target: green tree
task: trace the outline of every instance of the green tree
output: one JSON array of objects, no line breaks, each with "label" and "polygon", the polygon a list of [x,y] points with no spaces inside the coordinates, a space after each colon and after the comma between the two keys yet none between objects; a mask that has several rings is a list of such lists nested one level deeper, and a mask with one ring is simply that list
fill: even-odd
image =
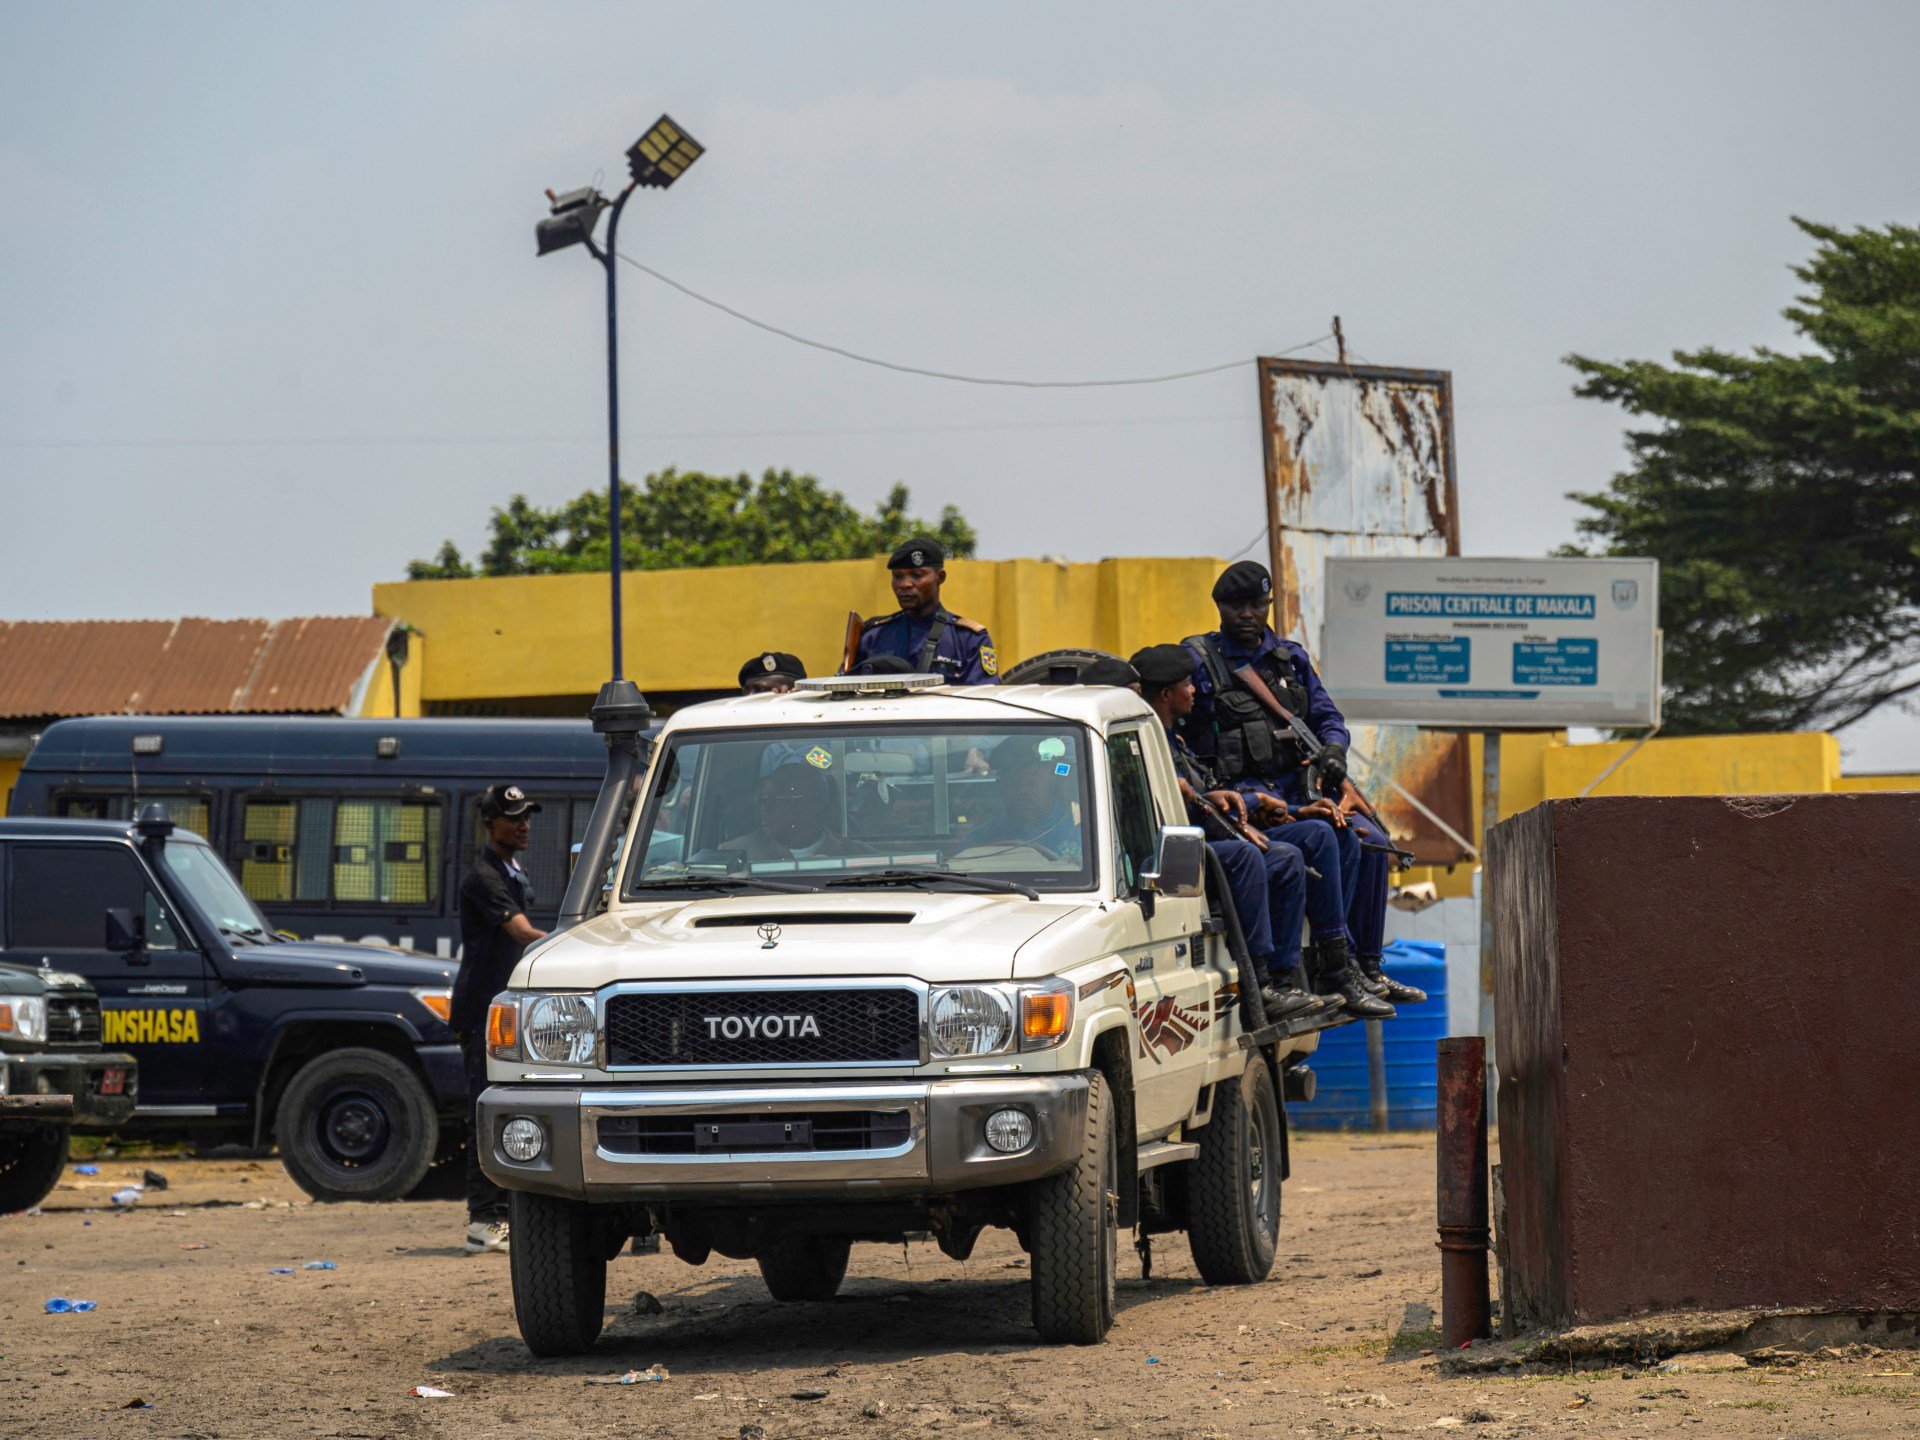
[{"label": "green tree", "polygon": [[[888,552],[908,537],[923,534],[938,539],[950,555],[966,559],[976,552],[977,534],[955,506],[944,507],[935,523],[909,515],[909,488],[897,483],[872,515],[861,514],[840,492],[826,488],[816,477],[769,469],[756,481],[746,474],[726,477],[667,469],[647,477],[642,487],[622,482],[622,564],[627,569],[659,569],[867,558]],[[435,559],[410,561],[407,576],[413,580],[602,571],[611,568],[607,493],[597,488],[547,510],[518,495],[491,512],[489,543],[475,565],[466,561],[451,540],[444,542]]]},{"label": "green tree", "polygon": [[1627,433],[1631,464],[1602,491],[1570,496],[1595,512],[1577,523],[1588,544],[1562,553],[1651,556],[1661,560],[1661,614],[1665,635],[1665,714],[1668,731],[1687,733],[1840,728],[1920,688],[1920,263],[1920,228],[1899,225],[1845,230],[1795,219],[1814,244],[1812,259],[1792,271],[1807,288],[1783,314],[1807,343],[1792,354],[1763,348],[1742,356],[1711,348],[1675,353],[1672,364],[1567,358],[1584,377],[1575,393],[1614,402],[1655,423]]}]

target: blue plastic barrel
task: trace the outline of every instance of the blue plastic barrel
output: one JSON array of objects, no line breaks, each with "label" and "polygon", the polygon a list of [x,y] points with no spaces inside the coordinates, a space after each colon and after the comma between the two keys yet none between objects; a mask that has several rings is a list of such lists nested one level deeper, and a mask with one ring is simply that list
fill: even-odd
[{"label": "blue plastic barrel", "polygon": [[[1396,1019],[1383,1022],[1389,1122],[1393,1129],[1433,1129],[1437,1121],[1437,1041],[1447,1035],[1446,956],[1443,942],[1396,940],[1383,947],[1383,969],[1393,978],[1427,991],[1429,999],[1419,1004],[1399,1007]],[[1371,1128],[1372,1120],[1365,1024],[1353,1023],[1322,1032],[1318,1048],[1305,1062],[1318,1080],[1313,1101],[1287,1105],[1288,1120],[1297,1128]]]}]

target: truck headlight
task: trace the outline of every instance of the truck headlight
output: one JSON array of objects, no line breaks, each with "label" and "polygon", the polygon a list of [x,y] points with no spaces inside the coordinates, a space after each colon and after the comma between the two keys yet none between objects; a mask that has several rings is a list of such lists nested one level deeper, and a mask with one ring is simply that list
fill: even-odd
[{"label": "truck headlight", "polygon": [[995,1054],[1010,1047],[1015,1037],[1013,1006],[1008,997],[998,990],[980,986],[942,988],[933,992],[931,1008],[931,1054],[938,1059]]},{"label": "truck headlight", "polygon": [[580,994],[553,994],[536,997],[528,1003],[521,1040],[529,1059],[579,1066],[588,1064],[594,1057],[598,1037],[594,1005],[591,996]]},{"label": "truck headlight", "polygon": [[25,1042],[42,1043],[47,1039],[46,1020],[46,1005],[43,997],[24,997],[0,1002],[0,1034],[8,1033]]}]

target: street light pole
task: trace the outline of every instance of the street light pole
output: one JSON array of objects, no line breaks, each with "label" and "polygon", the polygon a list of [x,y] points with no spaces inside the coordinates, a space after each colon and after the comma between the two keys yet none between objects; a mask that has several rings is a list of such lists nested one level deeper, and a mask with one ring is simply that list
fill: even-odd
[{"label": "street light pole", "polygon": [[606,272],[607,365],[609,446],[609,494],[612,680],[624,679],[623,663],[622,534],[619,438],[616,283],[617,231],[622,212],[637,183],[632,181],[611,204],[607,245],[603,252],[589,236],[585,243]]},{"label": "street light pole", "polygon": [[[536,252],[542,255],[582,243],[606,271],[606,298],[609,467],[610,613],[613,682],[624,682],[622,577],[623,567],[618,401],[616,244],[618,224],[625,204],[636,187],[669,188],[705,150],[665,114],[626,152],[632,180],[611,203],[592,186],[560,194],[547,190],[552,207],[550,216],[536,225]],[[612,210],[604,251],[592,238],[602,211]]]}]

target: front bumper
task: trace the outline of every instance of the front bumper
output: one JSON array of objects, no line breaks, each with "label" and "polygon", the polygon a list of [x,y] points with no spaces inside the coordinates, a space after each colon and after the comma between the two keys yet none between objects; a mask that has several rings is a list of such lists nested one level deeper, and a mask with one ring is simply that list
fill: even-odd
[{"label": "front bumper", "polygon": [[[5,1067],[7,1092],[14,1095],[70,1095],[74,1101],[73,1127],[85,1131],[110,1131],[126,1123],[133,1115],[138,1089],[137,1061],[130,1054],[107,1052],[42,1052],[34,1053],[0,1053],[0,1067]],[[120,1093],[107,1093],[103,1088],[112,1069],[122,1072]]]},{"label": "front bumper", "polygon": [[[869,1199],[940,1194],[1019,1183],[1063,1170],[1080,1154],[1087,1110],[1088,1078],[1082,1073],[1040,1076],[896,1082],[678,1087],[556,1087],[549,1085],[490,1085],[477,1105],[481,1166],[503,1188],[606,1201],[706,1199],[724,1200]],[[825,1115],[885,1115],[889,1143],[868,1149],[744,1151],[640,1155],[608,1141],[631,1121],[671,1128],[706,1118],[756,1122]],[[993,1111],[1022,1108],[1033,1119],[1034,1141],[1024,1149],[1007,1155],[986,1146],[983,1124]],[[500,1148],[501,1129],[516,1116],[538,1120],[548,1140],[541,1154],[529,1162],[514,1161]]]}]

